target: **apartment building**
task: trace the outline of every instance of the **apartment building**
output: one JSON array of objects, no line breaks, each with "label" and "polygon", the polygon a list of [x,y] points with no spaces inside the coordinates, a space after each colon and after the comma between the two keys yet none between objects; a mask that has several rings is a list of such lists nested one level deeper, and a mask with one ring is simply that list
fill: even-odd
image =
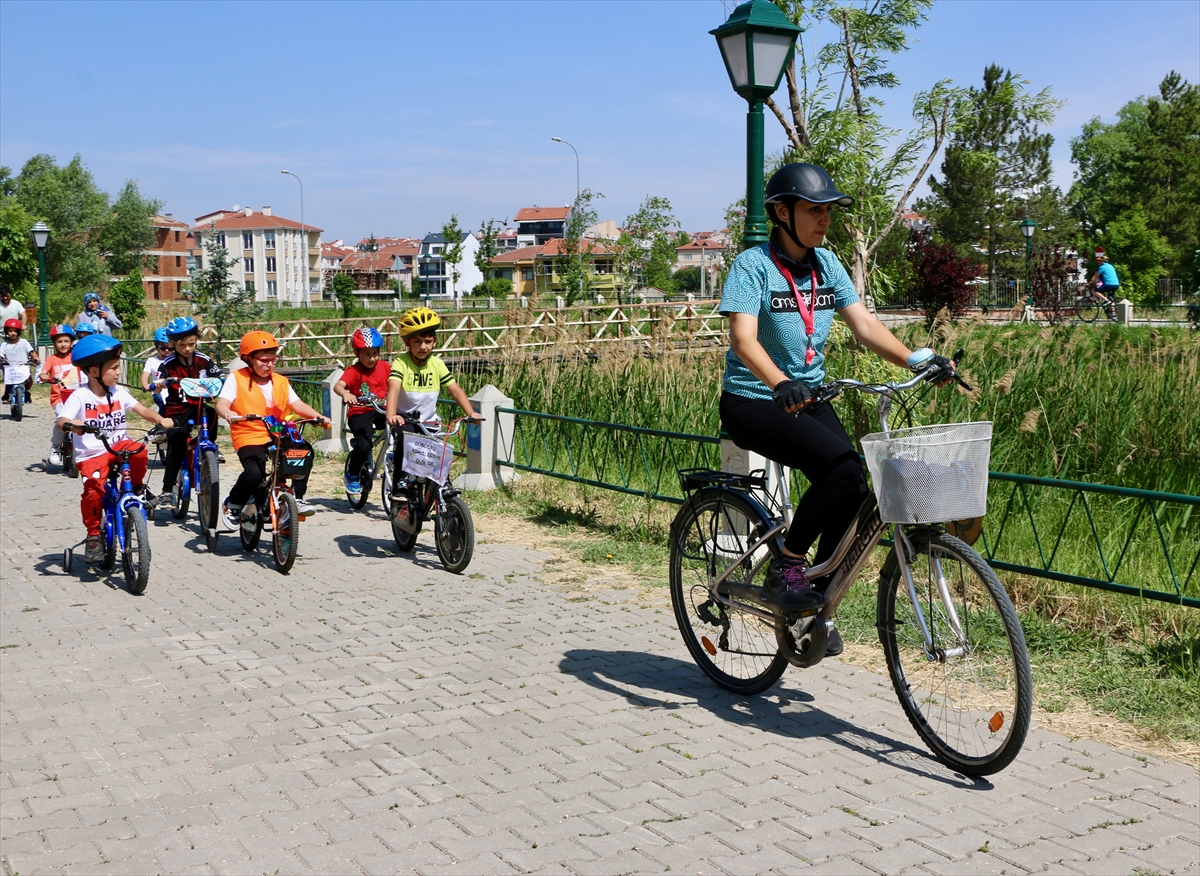
[{"label": "apartment building", "polygon": [[152,300],[173,300],[181,298],[184,285],[189,281],[190,275],[188,261],[190,255],[188,226],[185,222],[174,220],[172,214],[151,216],[151,221],[155,235],[155,242],[152,249],[145,250],[142,274],[145,297]]},{"label": "apartment building", "polygon": [[196,218],[192,231],[196,244],[195,254],[200,268],[208,268],[208,258],[203,246],[210,234],[215,234],[217,241],[235,260],[230,279],[254,291],[256,299],[303,306],[322,297],[323,287],[321,264],[322,257],[320,236],[322,229],[287,218],[274,216],[269,205],[256,212],[251,208],[216,211]]},{"label": "apartment building", "polygon": [[520,209],[514,219],[517,226],[517,235],[516,244],[517,248],[533,245],[540,246],[556,238],[564,238],[566,223],[571,210],[570,206],[558,207],[543,207],[535,206]]}]

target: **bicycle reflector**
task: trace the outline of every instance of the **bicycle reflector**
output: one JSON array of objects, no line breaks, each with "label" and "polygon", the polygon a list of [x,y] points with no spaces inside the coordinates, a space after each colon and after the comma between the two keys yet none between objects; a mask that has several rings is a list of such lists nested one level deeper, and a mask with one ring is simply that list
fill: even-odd
[{"label": "bicycle reflector", "polygon": [[717,652],[717,648],[713,644],[707,636],[702,636],[701,641],[703,646],[710,656],[716,656]]},{"label": "bicycle reflector", "polygon": [[988,727],[991,733],[995,733],[1000,730],[1004,723],[1004,716],[1002,711],[996,711],[988,722]]}]

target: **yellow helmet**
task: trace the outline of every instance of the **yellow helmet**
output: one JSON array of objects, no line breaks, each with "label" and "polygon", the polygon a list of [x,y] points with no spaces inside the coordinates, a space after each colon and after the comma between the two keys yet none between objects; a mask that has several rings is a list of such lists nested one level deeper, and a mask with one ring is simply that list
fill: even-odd
[{"label": "yellow helmet", "polygon": [[437,328],[441,322],[437,313],[428,307],[418,306],[405,312],[400,319],[400,331],[401,337],[407,337],[415,333]]}]

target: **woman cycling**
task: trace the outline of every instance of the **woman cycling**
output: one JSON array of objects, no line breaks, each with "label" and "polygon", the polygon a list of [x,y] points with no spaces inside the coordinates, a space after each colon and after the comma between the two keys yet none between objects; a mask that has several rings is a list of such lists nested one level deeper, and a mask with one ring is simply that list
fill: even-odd
[{"label": "woman cycling", "polygon": [[[808,581],[806,554],[820,536],[814,564],[829,558],[868,494],[858,452],[829,403],[811,404],[812,390],[825,380],[823,348],[837,312],[863,346],[896,365],[908,366],[914,354],[867,310],[834,252],[820,248],[831,221],[831,205],[850,207],[855,201],[837,190],[826,170],[812,164],[787,164],[774,174],[766,187],[766,211],[774,226],[769,243],[750,248],[737,257],[725,282],[719,310],[730,319],[731,349],[727,354],[720,408],[721,422],[737,446],[801,471],[811,484],[798,503],[782,549],[783,559],[770,562],[764,584],[764,597],[789,612],[818,605],[827,580]],[[830,634],[828,654],[841,653],[842,639],[835,629]],[[929,350],[915,355],[927,365]],[[935,356],[937,365],[948,361]]]}]

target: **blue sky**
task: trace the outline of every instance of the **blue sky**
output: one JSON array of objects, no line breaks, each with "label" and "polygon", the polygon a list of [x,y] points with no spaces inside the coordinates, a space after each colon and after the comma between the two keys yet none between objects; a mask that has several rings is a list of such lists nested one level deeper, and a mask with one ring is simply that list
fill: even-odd
[{"label": "blue sky", "polygon": [[[685,229],[720,228],[724,209],[744,187],[745,104],[730,88],[710,31],[727,16],[722,2],[402,2],[74,3],[1,1],[0,6],[0,162],[16,170],[32,155],[46,151],[64,162],[79,152],[103,188],[114,193],[128,177],[185,221],[220,207],[271,205],[278,214],[299,219],[299,186],[279,171],[286,166],[305,181],[305,221],[325,229],[324,239],[423,234],[456,213],[465,226],[512,216],[520,206],[569,203],[575,192],[575,155],[550,137],[569,139],[580,152],[582,184],[607,196],[597,204],[602,218],[624,219],[648,193],[668,197]],[[908,52],[892,61],[903,86],[888,96],[887,116],[895,126],[905,125],[913,93],[946,76],[961,84],[978,84],[986,63],[999,62],[1066,102],[1053,127],[1057,182],[1070,185],[1069,140],[1093,115],[1111,120],[1122,103],[1152,92],[1169,69],[1200,82],[1200,3],[1190,0],[1128,2],[951,0],[937,4]],[[783,146],[782,132],[768,116],[768,149]]]}]

